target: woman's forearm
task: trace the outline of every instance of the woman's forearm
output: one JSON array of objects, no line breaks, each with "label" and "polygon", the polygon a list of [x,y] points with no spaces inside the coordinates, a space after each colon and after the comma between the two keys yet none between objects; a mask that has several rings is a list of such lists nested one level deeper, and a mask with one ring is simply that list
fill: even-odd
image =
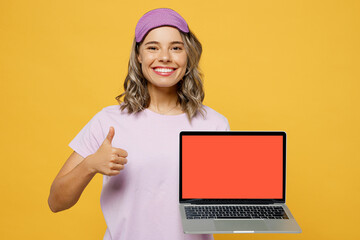
[{"label": "woman's forearm", "polygon": [[48,203],[50,208],[53,212],[58,212],[69,208],[73,206],[77,202],[85,188],[91,180],[96,174],[88,167],[87,162],[87,157],[82,161],[77,166],[64,176],[59,177],[55,179],[51,187]]}]

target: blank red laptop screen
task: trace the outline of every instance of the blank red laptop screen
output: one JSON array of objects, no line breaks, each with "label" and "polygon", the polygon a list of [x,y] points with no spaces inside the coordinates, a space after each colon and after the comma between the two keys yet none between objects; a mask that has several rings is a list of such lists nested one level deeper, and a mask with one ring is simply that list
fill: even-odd
[{"label": "blank red laptop screen", "polygon": [[182,135],[182,198],[187,199],[199,198],[202,199],[281,199],[283,195],[283,136],[241,136],[229,135],[225,136],[221,135]]}]

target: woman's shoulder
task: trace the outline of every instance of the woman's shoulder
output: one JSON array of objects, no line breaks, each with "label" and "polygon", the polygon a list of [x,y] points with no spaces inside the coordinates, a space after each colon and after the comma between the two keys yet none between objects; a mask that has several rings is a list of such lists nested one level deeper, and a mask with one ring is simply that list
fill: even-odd
[{"label": "woman's shoulder", "polygon": [[206,118],[224,119],[226,117],[222,115],[222,114],[211,108],[209,106],[203,105],[203,109],[205,110],[205,114]]},{"label": "woman's shoulder", "polygon": [[106,114],[128,114],[128,110],[125,108],[126,109],[121,109],[121,104],[116,104],[118,105],[110,105],[103,108],[100,112],[102,112]]},{"label": "woman's shoulder", "polygon": [[120,105],[110,105],[105,107],[104,107],[99,111],[97,112],[95,116],[98,118],[103,119],[115,117],[117,117],[121,115],[125,115],[127,114],[127,110],[121,110]]},{"label": "woman's shoulder", "polygon": [[216,126],[221,126],[221,128],[225,127],[228,128],[229,124],[227,118],[223,115],[215,110],[205,105],[203,105],[204,113],[204,118],[206,121],[213,122],[211,123],[218,125]]}]

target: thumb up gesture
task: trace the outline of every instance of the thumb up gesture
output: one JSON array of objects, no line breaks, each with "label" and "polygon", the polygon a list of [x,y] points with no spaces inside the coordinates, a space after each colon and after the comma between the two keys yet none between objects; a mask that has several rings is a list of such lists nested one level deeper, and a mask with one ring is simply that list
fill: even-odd
[{"label": "thumb up gesture", "polygon": [[102,144],[96,152],[88,157],[87,161],[90,168],[94,173],[100,173],[104,175],[113,176],[119,174],[122,169],[123,171],[124,166],[127,162],[127,158],[128,154],[125,150],[118,148],[112,147],[112,141],[115,134],[115,131],[113,127],[110,127],[108,134]]}]

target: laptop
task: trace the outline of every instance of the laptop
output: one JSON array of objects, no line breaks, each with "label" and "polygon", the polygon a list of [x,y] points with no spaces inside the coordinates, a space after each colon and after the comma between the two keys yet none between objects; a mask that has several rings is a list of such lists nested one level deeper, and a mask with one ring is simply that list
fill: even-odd
[{"label": "laptop", "polygon": [[179,193],[180,211],[184,233],[193,234],[247,233],[301,233],[302,231],[285,203],[286,177],[286,133],[281,131],[183,131],[180,134],[180,156]]}]

